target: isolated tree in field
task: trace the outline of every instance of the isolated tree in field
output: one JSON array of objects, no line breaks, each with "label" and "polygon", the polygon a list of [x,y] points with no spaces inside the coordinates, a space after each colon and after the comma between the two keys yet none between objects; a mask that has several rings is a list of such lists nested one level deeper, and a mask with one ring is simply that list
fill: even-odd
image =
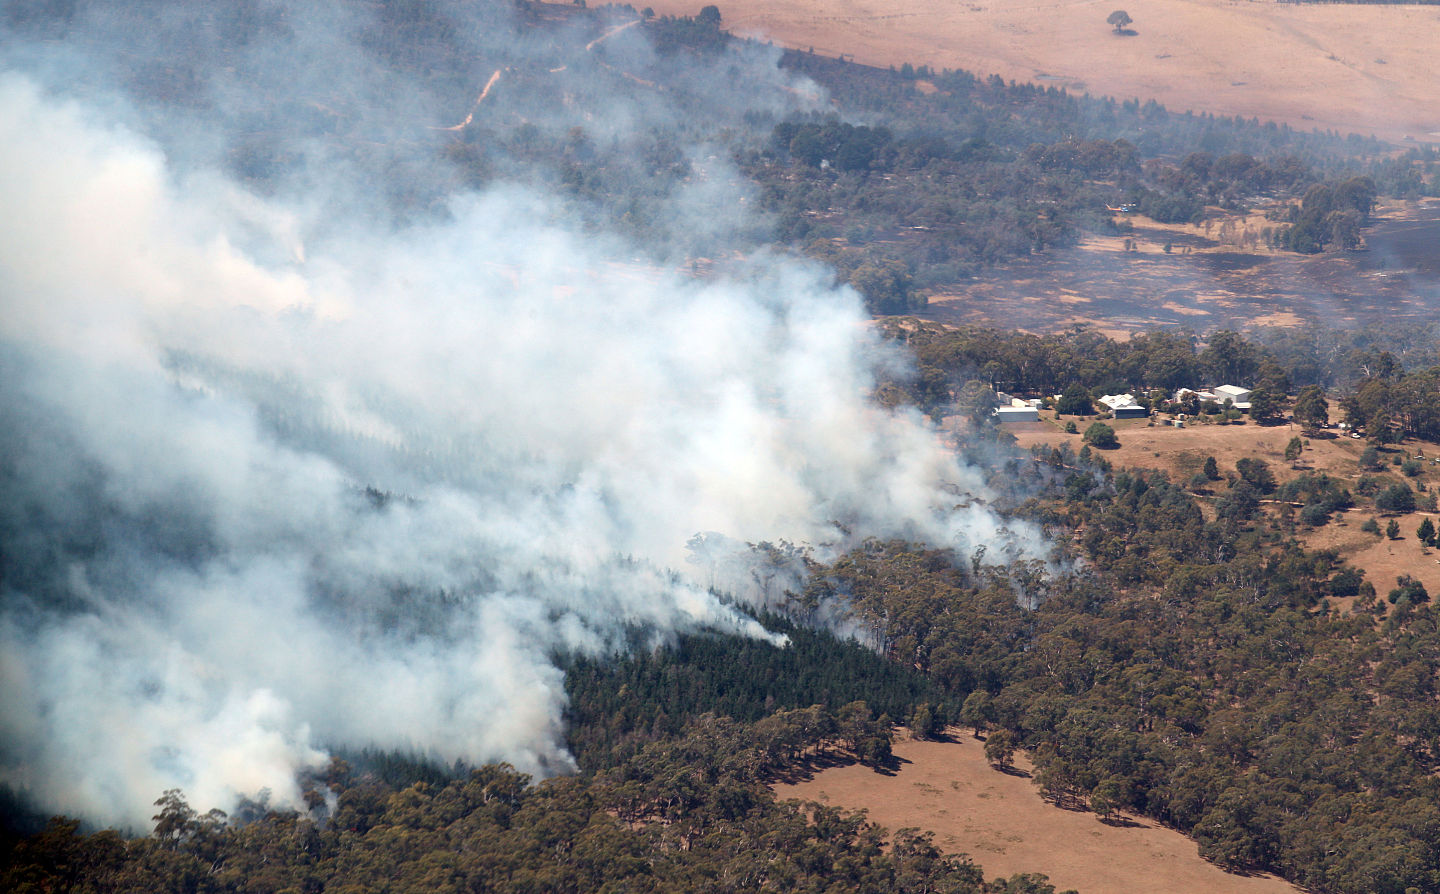
[{"label": "isolated tree in field", "polygon": [[1220,475],[1216,459],[1212,456],[1208,456],[1205,461],[1203,467],[1203,473],[1208,480],[1215,481],[1220,479]]},{"label": "isolated tree in field", "polygon": [[1086,443],[1099,449],[1112,449],[1120,447],[1120,443],[1113,428],[1101,422],[1095,422],[1084,432],[1083,439]]},{"label": "isolated tree in field", "polygon": [[1132,23],[1132,18],[1123,10],[1116,10],[1107,17],[1106,22],[1113,26],[1116,34],[1121,34],[1128,25]]},{"label": "isolated tree in field", "polygon": [[1300,437],[1296,436],[1289,440],[1284,452],[1284,459],[1288,462],[1293,463],[1298,461],[1303,451],[1304,443]]},{"label": "isolated tree in field", "polygon": [[1401,539],[1400,527],[1397,520],[1391,519],[1388,523],[1386,529],[1386,539],[1395,540]]}]

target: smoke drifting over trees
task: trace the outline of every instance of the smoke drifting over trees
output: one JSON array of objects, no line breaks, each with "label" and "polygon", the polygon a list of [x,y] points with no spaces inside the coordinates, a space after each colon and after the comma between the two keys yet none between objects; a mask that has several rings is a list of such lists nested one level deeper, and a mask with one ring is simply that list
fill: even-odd
[{"label": "smoke drifting over trees", "polygon": [[[374,22],[362,6],[254,3],[220,14],[155,3],[131,19],[76,3],[67,19],[12,21],[0,84],[0,428],[0,780],[50,809],[143,827],[161,790],[180,786],[200,811],[269,789],[273,804],[303,807],[294,777],[337,745],[411,749],[446,760],[509,760],[526,772],[563,772],[561,651],[597,654],[621,647],[638,628],[657,639],[700,626],[764,637],[760,627],[707,591],[711,572],[686,562],[685,543],[698,532],[717,532],[736,542],[784,539],[824,549],[844,536],[913,536],[968,552],[981,544],[1038,550],[984,507],[978,476],[954,463],[918,414],[890,414],[867,403],[876,371],[903,363],[865,329],[859,300],[818,267],[761,255],[703,282],[636,259],[673,256],[677,242],[636,244],[554,194],[548,173],[519,152],[426,128],[459,122],[494,69],[515,67],[487,98],[502,116],[532,107],[539,131],[582,126],[609,143],[658,129],[683,141],[685,90],[604,93],[627,63],[658,63],[635,28],[588,52],[562,29],[518,40],[508,4],[408,5],[427,14]],[[746,221],[725,163],[682,141],[677,156],[704,168],[655,199],[657,229],[719,244]],[[740,67],[771,88],[745,100],[781,111],[814,95],[747,49],[713,57],[714,71]],[[541,75],[568,66],[581,73],[546,93]],[[719,118],[741,112],[719,93],[706,95]],[[687,88],[727,82],[707,69],[691,75]],[[490,171],[478,189],[464,170]],[[433,65],[416,48],[446,51]]]}]

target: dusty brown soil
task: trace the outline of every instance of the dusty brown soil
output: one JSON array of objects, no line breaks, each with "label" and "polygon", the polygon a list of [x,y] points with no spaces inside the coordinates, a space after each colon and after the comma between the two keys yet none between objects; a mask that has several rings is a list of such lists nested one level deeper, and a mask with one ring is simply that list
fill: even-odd
[{"label": "dusty brown soil", "polygon": [[[990,878],[1024,872],[1045,872],[1058,890],[1075,889],[1086,894],[1295,894],[1298,889],[1270,876],[1243,877],[1229,874],[1199,858],[1196,845],[1182,834],[1130,816],[1114,826],[1101,822],[1094,814],[1057,808],[1042,799],[1028,778],[994,771],[984,759],[982,743],[953,728],[953,742],[898,741],[894,750],[901,763],[895,775],[883,775],[859,765],[827,769],[808,781],[775,787],[778,797],[806,799],[849,808],[865,808],[872,820],[891,829],[914,826],[934,832],[936,843],[948,852],[969,854]],[[1029,770],[1022,756],[1017,762],[1019,770]]]},{"label": "dusty brown soil", "polygon": [[[1151,0],[1142,7],[1129,6],[1131,35],[1118,35],[1104,22],[1112,10],[1128,7],[1114,0],[967,0],[953,3],[912,0],[728,0],[720,5],[726,27],[737,33],[764,37],[789,46],[884,67],[909,62],[1029,82],[1050,83],[1096,95],[1157,100],[1170,108],[1282,121],[1299,128],[1370,134],[1399,141],[1440,139],[1440,109],[1435,102],[1435,84],[1440,81],[1440,55],[1432,50],[1440,37],[1440,10],[1433,6],[1298,4],[1236,0]],[[650,4],[659,14],[694,15],[701,0],[655,0]]]},{"label": "dusty brown soil", "polygon": [[[1310,438],[1297,469],[1284,460],[1284,449],[1292,437],[1303,434],[1294,426],[1220,425],[1195,425],[1182,429],[1160,424],[1150,427],[1147,419],[1107,420],[1117,432],[1122,446],[1103,455],[1116,467],[1152,468],[1167,471],[1173,480],[1183,484],[1200,471],[1207,456],[1214,456],[1222,473],[1233,472],[1237,460],[1249,456],[1267,461],[1281,483],[1307,470],[1324,472],[1345,481],[1349,488],[1361,477],[1357,461],[1367,442],[1346,438]],[[1353,566],[1363,570],[1382,598],[1395,585],[1397,575],[1408,574],[1420,580],[1433,598],[1440,598],[1440,553],[1421,547],[1414,532],[1426,515],[1440,526],[1440,516],[1430,512],[1396,516],[1403,539],[1391,540],[1366,533],[1359,528],[1366,519],[1377,516],[1369,507],[1336,515],[1331,523],[1314,530],[1300,524],[1296,530],[1301,541],[1310,548],[1336,549]],[[1023,449],[1038,443],[1054,445],[1068,440],[1076,451],[1081,445],[1080,435],[1067,435],[1048,412],[1042,422],[1005,425]],[[1440,456],[1440,445],[1411,441],[1405,445],[1409,451],[1422,450],[1427,457]],[[1440,486],[1440,469],[1429,465],[1419,480],[1432,488]],[[1403,476],[1390,464],[1382,474],[1400,480]],[[1390,518],[1378,516],[1381,529]],[[1082,432],[1089,423],[1081,420],[1077,426]],[[1221,481],[1215,491],[1225,488]]]}]

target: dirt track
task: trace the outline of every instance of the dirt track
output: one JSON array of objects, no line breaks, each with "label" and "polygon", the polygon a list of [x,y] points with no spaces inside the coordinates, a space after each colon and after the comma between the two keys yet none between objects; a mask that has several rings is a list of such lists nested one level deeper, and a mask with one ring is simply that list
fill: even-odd
[{"label": "dirt track", "polygon": [[[881,66],[908,62],[996,75],[1019,81],[1053,83],[1097,95],[1158,100],[1170,108],[1282,121],[1299,128],[1374,134],[1383,138],[1440,141],[1440,108],[1434,100],[1440,79],[1440,6],[1300,4],[1234,0],[1151,0],[1143,6],[1130,6],[1132,36],[1116,36],[1104,22],[1111,11],[1125,6],[1114,0],[969,0],[946,4],[927,0],[729,0],[720,5],[726,27],[739,34],[760,36],[793,47]],[[659,14],[694,15],[701,0],[658,0],[651,5]]]}]

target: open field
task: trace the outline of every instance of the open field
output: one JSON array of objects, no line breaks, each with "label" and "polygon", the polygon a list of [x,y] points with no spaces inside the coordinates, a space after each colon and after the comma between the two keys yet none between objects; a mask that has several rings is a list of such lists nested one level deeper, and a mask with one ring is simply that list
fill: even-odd
[{"label": "open field", "polygon": [[[1233,471],[1236,460],[1246,457],[1266,459],[1281,482],[1295,474],[1282,457],[1289,440],[1302,432],[1291,424],[1274,426],[1194,424],[1184,429],[1158,424],[1151,428],[1147,419],[1105,420],[1116,430],[1122,446],[1102,453],[1115,467],[1139,467],[1165,470],[1176,481],[1183,483],[1200,470],[1206,457],[1214,455],[1222,471]],[[1302,458],[1306,468],[1347,479],[1356,477],[1358,460],[1366,441],[1338,438],[1313,438]],[[1067,439],[1077,451],[1082,443],[1080,435],[1065,434],[1049,410],[1043,412],[1043,422],[1004,425],[1004,430],[1016,436],[1019,446],[1026,449],[1037,443],[1056,444]],[[1065,417],[1065,421],[1074,420],[1082,433],[1090,420]]]},{"label": "open field", "polygon": [[[1266,460],[1281,483],[1305,470],[1319,471],[1340,479],[1352,488],[1360,476],[1357,461],[1367,442],[1346,438],[1313,438],[1303,454],[1299,471],[1283,460],[1285,445],[1301,431],[1290,425],[1269,426],[1197,425],[1181,429],[1158,424],[1150,428],[1145,419],[1107,420],[1116,430],[1122,446],[1103,454],[1116,467],[1154,468],[1166,471],[1174,481],[1184,483],[1202,468],[1206,456],[1214,456],[1222,473],[1234,473],[1236,460],[1250,456]],[[1414,533],[1425,516],[1440,524],[1440,515],[1420,512],[1396,516],[1403,539],[1391,540],[1363,532],[1359,526],[1375,513],[1366,507],[1337,515],[1332,522],[1315,530],[1297,526],[1298,535],[1307,547],[1334,549],[1355,567],[1363,570],[1382,598],[1394,586],[1397,575],[1408,574],[1420,580],[1432,596],[1440,599],[1440,553],[1421,547]],[[1065,434],[1047,411],[1045,421],[1004,426],[1024,449],[1038,443],[1055,444],[1068,440],[1077,451],[1081,445],[1081,436]],[[1428,457],[1440,456],[1440,445],[1411,441],[1404,446],[1412,452],[1419,448]],[[1430,487],[1440,486],[1440,475],[1433,466],[1420,478]],[[1398,480],[1403,476],[1389,464],[1384,473]],[[1081,421],[1077,427],[1083,431],[1088,422]],[[1388,519],[1380,518],[1382,529]]]},{"label": "open field", "polygon": [[[1440,319],[1440,201],[1390,205],[1380,211],[1366,234],[1366,249],[1308,256],[1221,244],[1217,225],[1160,225],[1138,215],[1131,218],[1135,231],[1131,236],[1088,236],[1079,248],[1038,254],[1008,264],[932,295],[925,316],[947,324],[991,325],[1051,333],[1082,322],[1113,336],[1175,325],[1199,331],[1255,325],[1292,325],[1306,321],[1347,328],[1379,323],[1428,322]],[[1265,223],[1253,217],[1237,224],[1237,232],[1258,231]],[[1127,238],[1137,249],[1123,251]]]},{"label": "open field", "polygon": [[[891,829],[914,826],[934,832],[936,843],[948,852],[969,854],[989,878],[1023,872],[1045,872],[1058,890],[1073,888],[1085,894],[1290,894],[1299,890],[1275,877],[1231,875],[1200,859],[1195,843],[1179,833],[1133,817],[1118,824],[1106,824],[1090,813],[1058,808],[1044,801],[1027,777],[994,771],[984,759],[983,744],[958,729],[951,729],[952,742],[896,741],[895,752],[901,763],[895,775],[880,774],[858,764],[825,770],[806,782],[776,786],[778,797],[806,799],[849,808],[866,808],[872,820]],[[1017,755],[1017,765],[1023,772],[1029,765]]]},{"label": "open field", "polygon": [[[943,4],[927,0],[728,0],[720,5],[726,27],[737,33],[768,38],[788,46],[883,67],[907,62],[1063,86],[1073,91],[1127,98],[1154,99],[1171,108],[1280,121],[1305,130],[1316,128],[1370,134],[1393,140],[1440,140],[1440,108],[1434,101],[1440,58],[1432,49],[1440,36],[1440,9],[1435,6],[1298,4],[1236,0],[1151,0],[1142,7],[1130,6],[1132,35],[1116,35],[1104,22],[1111,11],[1127,6],[1114,0],[974,0]],[[658,0],[650,4],[659,14],[694,15],[702,4],[697,0]]]}]

